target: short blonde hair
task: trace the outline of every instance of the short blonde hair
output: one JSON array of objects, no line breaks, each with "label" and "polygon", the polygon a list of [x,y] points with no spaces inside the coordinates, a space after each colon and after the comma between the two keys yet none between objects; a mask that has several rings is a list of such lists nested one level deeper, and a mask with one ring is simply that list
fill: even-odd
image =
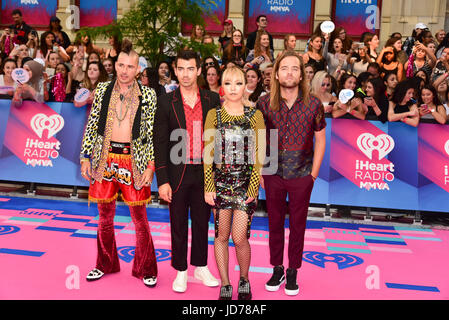
[{"label": "short blonde hair", "polygon": [[[239,67],[233,66],[234,67],[226,68],[222,75],[222,87],[226,80],[231,80],[235,79],[240,80],[245,84],[246,84],[246,78],[245,74]],[[242,98],[242,103],[246,106],[250,106],[252,105],[250,101],[246,98]],[[225,99],[225,103],[224,101],[223,106],[226,104],[226,97]]]}]

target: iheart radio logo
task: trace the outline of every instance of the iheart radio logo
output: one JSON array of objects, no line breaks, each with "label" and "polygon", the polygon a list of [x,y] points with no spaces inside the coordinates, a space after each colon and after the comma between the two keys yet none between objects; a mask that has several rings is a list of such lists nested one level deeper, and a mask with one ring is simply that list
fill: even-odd
[{"label": "iheart radio logo", "polygon": [[360,150],[372,161],[372,155],[374,150],[377,150],[379,155],[379,160],[381,160],[389,154],[393,150],[395,145],[394,140],[390,135],[384,134],[379,135],[376,137],[370,133],[364,133],[359,136],[357,140],[357,145]]},{"label": "iheart radio logo", "polygon": [[446,142],[444,147],[447,154],[449,155],[449,140],[447,141]]},{"label": "iheart radio logo", "polygon": [[48,133],[48,139],[56,135],[64,126],[64,121],[63,117],[57,114],[54,114],[50,116],[44,115],[46,114],[39,113],[32,118],[30,123],[31,127],[36,134],[41,138],[45,129],[47,129]]}]

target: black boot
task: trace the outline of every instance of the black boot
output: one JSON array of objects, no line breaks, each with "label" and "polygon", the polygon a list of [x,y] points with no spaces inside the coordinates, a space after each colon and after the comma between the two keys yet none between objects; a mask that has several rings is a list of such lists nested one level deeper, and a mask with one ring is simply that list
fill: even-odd
[{"label": "black boot", "polygon": [[297,271],[296,269],[288,268],[286,274],[286,278],[285,293],[288,295],[293,296],[298,294],[299,292],[299,287],[297,283]]},{"label": "black boot", "polygon": [[249,281],[241,277],[238,288],[238,300],[250,300],[252,299],[252,295]]},{"label": "black boot", "polygon": [[233,289],[232,285],[221,286],[219,300],[232,300],[232,295]]},{"label": "black boot", "polygon": [[275,266],[273,269],[273,275],[265,285],[266,290],[272,292],[273,292],[277,291],[285,280],[284,267],[282,266]]}]

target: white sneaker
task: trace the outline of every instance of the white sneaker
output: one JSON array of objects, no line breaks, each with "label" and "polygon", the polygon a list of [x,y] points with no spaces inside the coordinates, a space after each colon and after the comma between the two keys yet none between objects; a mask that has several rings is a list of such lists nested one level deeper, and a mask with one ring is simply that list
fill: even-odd
[{"label": "white sneaker", "polygon": [[172,286],[173,291],[181,293],[185,292],[187,288],[187,279],[188,277],[187,270],[185,271],[178,271],[175,279]]},{"label": "white sneaker", "polygon": [[100,270],[96,268],[94,268],[94,269],[90,271],[86,278],[87,281],[94,281],[100,279],[102,276],[103,278],[104,273]]},{"label": "white sneaker", "polygon": [[205,267],[196,267],[194,273],[194,277],[197,279],[202,281],[205,286],[211,287],[215,287],[219,285],[219,281],[210,273],[207,266],[203,266]]}]

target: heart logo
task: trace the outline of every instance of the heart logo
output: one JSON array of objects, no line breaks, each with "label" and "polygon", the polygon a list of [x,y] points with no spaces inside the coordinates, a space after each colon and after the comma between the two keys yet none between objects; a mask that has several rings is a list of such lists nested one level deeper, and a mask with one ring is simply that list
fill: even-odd
[{"label": "heart logo", "polygon": [[[135,246],[125,246],[117,248],[118,253],[118,257],[122,260],[128,263],[132,261],[135,255]],[[170,260],[171,258],[171,250],[165,249],[156,249],[155,252],[157,262],[161,262],[163,261]]]},{"label": "heart logo", "polygon": [[327,254],[319,252],[309,251],[305,251],[303,254],[303,260],[307,262],[315,265],[322,268],[326,268],[325,267],[326,262],[337,263],[339,270],[345,269],[347,268],[356,266],[364,263],[364,260],[359,257],[353,255],[340,253],[332,254]]},{"label": "heart logo", "polygon": [[29,72],[22,68],[17,68],[12,71],[11,76],[13,79],[15,81],[23,84],[24,83],[28,82],[30,77],[29,76]]},{"label": "heart logo", "polygon": [[370,133],[364,133],[359,136],[357,140],[357,145],[360,150],[372,161],[372,154],[374,150],[377,150],[379,154],[379,160],[381,160],[389,154],[393,149],[395,145],[394,140],[392,137],[386,134],[382,134],[376,137]]},{"label": "heart logo", "polygon": [[15,226],[9,226],[2,225],[4,226],[0,226],[0,235],[5,235],[15,233],[20,231],[20,228]]},{"label": "heart logo", "polygon": [[41,113],[35,115],[31,120],[30,125],[34,132],[41,138],[44,130],[47,129],[48,131],[48,139],[49,139],[58,133],[64,126],[64,118],[58,114],[54,114],[50,116]]},{"label": "heart logo", "polygon": [[128,263],[132,261],[134,257],[135,253],[135,246],[125,246],[123,247],[118,247],[117,249],[118,253],[118,257],[122,260]]}]

